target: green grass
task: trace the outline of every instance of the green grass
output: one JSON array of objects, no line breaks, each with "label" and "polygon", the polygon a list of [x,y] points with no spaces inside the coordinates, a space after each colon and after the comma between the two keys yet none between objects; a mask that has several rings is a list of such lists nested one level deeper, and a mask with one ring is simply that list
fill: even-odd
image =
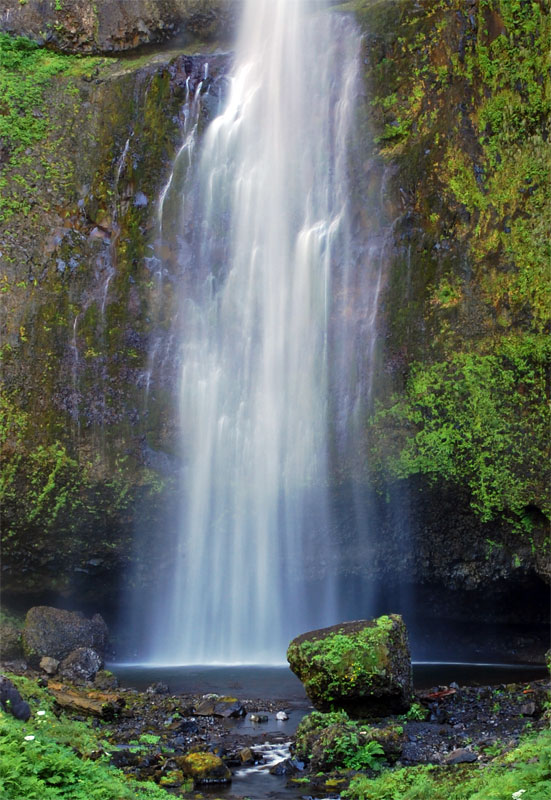
[{"label": "green grass", "polygon": [[125,777],[120,771],[109,765],[109,747],[92,728],[84,723],[72,720],[61,714],[58,719],[53,710],[53,700],[48,693],[26,678],[9,676],[30,704],[33,713],[27,723],[16,720],[10,715],[0,712],[0,799],[5,800],[97,800],[167,800],[167,793],[153,784],[140,784]]},{"label": "green grass", "polygon": [[464,766],[452,767],[441,767],[425,766],[399,769],[388,771],[373,779],[362,776],[356,777],[342,797],[351,800],[432,800],[513,800],[547,800],[551,795],[551,731],[547,730],[525,739],[519,746],[505,755],[497,758],[483,771]]}]

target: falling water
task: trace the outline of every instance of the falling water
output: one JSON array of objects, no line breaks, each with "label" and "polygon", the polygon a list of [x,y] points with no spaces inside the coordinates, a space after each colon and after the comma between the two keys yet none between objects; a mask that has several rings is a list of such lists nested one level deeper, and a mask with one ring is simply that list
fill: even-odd
[{"label": "falling water", "polygon": [[163,663],[282,662],[288,640],[300,631],[337,621],[328,499],[328,439],[332,424],[328,364],[335,339],[330,332],[338,298],[348,282],[347,143],[351,126],[360,39],[348,21],[321,8],[322,4],[292,0],[246,0],[229,95],[223,112],[207,127],[192,180],[187,182],[182,199],[182,230],[188,230],[182,306],[180,409],[184,466],[179,540],[166,590],[160,592],[150,659]]}]

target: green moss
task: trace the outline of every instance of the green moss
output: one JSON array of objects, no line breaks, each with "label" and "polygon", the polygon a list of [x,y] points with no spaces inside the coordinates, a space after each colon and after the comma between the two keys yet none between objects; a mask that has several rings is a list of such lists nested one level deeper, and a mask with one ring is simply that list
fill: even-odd
[{"label": "green moss", "polygon": [[120,525],[119,519],[137,502],[138,495],[152,500],[164,491],[165,484],[157,474],[145,468],[137,469],[136,464],[125,456],[119,457],[113,467],[112,476],[107,480],[97,479],[93,462],[79,462],[70,452],[67,444],[58,440],[44,445],[40,440],[48,437],[48,430],[39,431],[29,414],[4,395],[0,401],[0,501],[3,513],[3,552],[5,559],[16,560],[34,549],[38,558],[61,551],[66,557],[85,558],[88,547],[99,551],[116,545],[109,541],[98,541],[98,531],[117,531]]},{"label": "green moss", "polygon": [[[373,155],[393,165],[408,217],[396,240],[397,254],[390,270],[385,308],[387,363],[392,364],[394,396],[385,398],[369,427],[373,445],[369,469],[384,479],[423,474],[470,489],[474,511],[484,520],[502,518],[522,530],[530,527],[528,507],[535,506],[549,515],[550,501],[545,467],[548,463],[548,388],[545,375],[550,354],[544,339],[550,329],[551,283],[549,279],[551,211],[550,83],[548,77],[551,25],[547,3],[503,0],[481,0],[468,9],[460,0],[395,4],[357,1],[358,17],[366,29],[366,77],[372,93],[369,122],[377,141]],[[382,29],[378,24],[378,6],[394,7],[396,25]],[[388,377],[382,374],[381,387],[388,387]]]},{"label": "green moss", "polygon": [[228,782],[231,778],[231,774],[220,758],[212,753],[206,752],[194,752],[178,760],[178,764],[184,774],[192,778],[196,784],[211,783],[223,783]]},{"label": "green moss", "polygon": [[312,771],[320,770],[325,771],[343,768],[380,770],[383,761],[389,756],[394,761],[401,751],[402,726],[392,725],[383,728],[379,728],[351,720],[345,712],[320,713],[315,711],[303,718],[297,729],[294,752],[297,757],[308,762]]}]

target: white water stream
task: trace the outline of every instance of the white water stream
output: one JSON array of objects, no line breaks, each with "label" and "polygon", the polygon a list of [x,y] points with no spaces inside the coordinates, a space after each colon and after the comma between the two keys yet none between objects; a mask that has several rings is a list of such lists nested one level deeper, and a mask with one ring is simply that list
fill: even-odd
[{"label": "white water stream", "polygon": [[[359,37],[348,20],[301,0],[246,0],[228,99],[223,112],[209,125],[195,159],[194,184],[185,189],[193,198],[194,230],[188,277],[182,302],[180,408],[184,469],[179,539],[170,579],[159,594],[149,658],[159,663],[282,662],[288,641],[297,633],[337,621],[327,487],[329,429],[338,425],[329,415],[347,415],[349,408],[330,399],[330,386],[340,381],[333,371],[347,368],[348,347],[331,330],[331,319],[346,308],[350,247],[347,218],[347,145],[351,129],[359,56]],[[307,581],[314,573],[324,578],[313,592]],[[174,190],[172,177],[161,199]]]}]

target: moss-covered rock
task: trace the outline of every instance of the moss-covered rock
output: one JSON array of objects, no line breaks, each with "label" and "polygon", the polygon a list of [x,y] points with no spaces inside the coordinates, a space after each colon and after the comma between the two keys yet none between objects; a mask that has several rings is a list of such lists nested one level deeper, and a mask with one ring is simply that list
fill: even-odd
[{"label": "moss-covered rock", "polygon": [[[106,648],[108,632],[105,623],[99,614],[89,620],[80,614],[61,609],[43,606],[31,608],[27,614],[22,634],[22,642],[25,655],[31,665],[38,666],[42,657],[47,656],[55,658],[59,660],[63,659],[78,648],[92,648],[99,653],[103,654]],[[100,668],[101,664],[95,668],[94,674]]]},{"label": "moss-covered rock", "polygon": [[184,775],[192,778],[195,784],[199,785],[217,783],[227,783],[231,781],[231,773],[229,769],[218,756],[208,752],[196,752],[191,753],[186,756],[175,759],[178,766]]},{"label": "moss-covered rock", "polygon": [[405,711],[410,707],[413,687],[410,655],[406,629],[402,619],[399,615],[393,614],[369,621],[350,622],[303,634],[290,643],[287,653],[287,658],[291,668],[304,685],[308,696],[316,708],[322,711],[343,709],[353,717],[378,716]]}]

